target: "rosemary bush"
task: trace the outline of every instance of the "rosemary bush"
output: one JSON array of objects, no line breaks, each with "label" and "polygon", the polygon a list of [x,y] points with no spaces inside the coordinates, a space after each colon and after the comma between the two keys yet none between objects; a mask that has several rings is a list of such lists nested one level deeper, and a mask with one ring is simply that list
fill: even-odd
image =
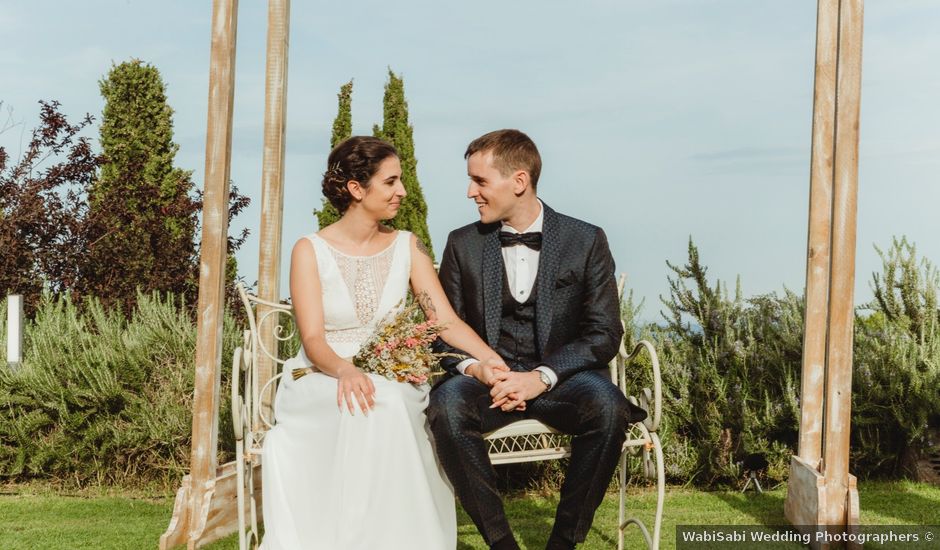
[{"label": "rosemary bush", "polygon": [[[129,320],[118,309],[106,310],[95,300],[87,301],[80,310],[68,297],[58,298],[45,294],[33,319],[24,326],[24,362],[18,370],[0,369],[0,475],[13,482],[40,479],[75,485],[102,484],[175,486],[189,465],[196,328],[185,306],[171,296],[141,294]],[[234,449],[227,392],[221,394],[220,445],[228,452]],[[230,317],[226,317],[223,341],[223,380],[239,334]]]},{"label": "rosemary bush", "polygon": [[662,300],[669,313],[664,315],[666,323],[649,328],[660,352],[663,365],[665,413],[663,434],[668,474],[674,481],[702,485],[731,484],[742,475],[739,463],[749,453],[764,453],[770,463],[767,474],[774,481],[785,477],[792,447],[797,439],[799,413],[798,394],[803,315],[802,299],[786,289],[782,295],[770,294],[744,299],[738,282],[733,296],[723,282],[710,283],[694,243],[690,239],[688,264],[680,267],[667,262],[675,277],[669,277],[670,297]]},{"label": "rosemary bush", "polygon": [[871,285],[875,298],[866,308],[872,313],[858,319],[856,326],[855,353],[855,370],[853,380],[853,419],[852,460],[856,470],[867,476],[894,477],[913,474],[916,461],[929,449],[928,430],[940,428],[940,327],[937,297],[940,281],[937,269],[926,259],[917,260],[915,247],[904,238],[894,240],[887,252],[877,249],[883,263],[883,274],[874,273]]}]

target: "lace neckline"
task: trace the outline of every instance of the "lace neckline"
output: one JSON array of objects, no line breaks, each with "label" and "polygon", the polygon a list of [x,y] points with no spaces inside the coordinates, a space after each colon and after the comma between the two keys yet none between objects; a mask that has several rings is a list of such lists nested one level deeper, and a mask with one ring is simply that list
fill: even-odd
[{"label": "lace neckline", "polygon": [[371,255],[351,255],[343,252],[331,244],[317,233],[311,234],[325,244],[333,253],[346,258],[357,259],[368,259],[380,256],[388,252],[396,245],[402,232],[397,230],[395,236],[387,247]]},{"label": "lace neckline", "polygon": [[390,245],[377,253],[365,256],[358,256],[346,254],[332,246],[321,236],[314,234],[317,238],[312,241],[322,243],[323,256],[329,258],[336,270],[350,304],[360,324],[364,326],[376,322],[376,316],[381,306],[392,268],[406,239],[401,238],[404,232],[399,231]]}]

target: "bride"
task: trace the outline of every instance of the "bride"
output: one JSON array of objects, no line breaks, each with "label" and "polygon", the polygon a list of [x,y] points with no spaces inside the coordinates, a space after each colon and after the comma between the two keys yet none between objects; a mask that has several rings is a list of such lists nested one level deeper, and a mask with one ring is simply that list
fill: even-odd
[{"label": "bride", "polygon": [[322,182],[323,193],[342,215],[339,221],[314,234],[303,237],[293,246],[289,286],[303,349],[284,366],[285,370],[308,369],[312,374],[283,377],[275,402],[276,425],[265,435],[263,469],[264,550],[353,550],[364,549],[439,550],[457,547],[454,496],[435,460],[425,416],[429,387],[397,382],[359,370],[350,360],[381,322],[399,309],[410,287],[416,295],[427,294],[426,313],[446,326],[440,337],[451,346],[466,351],[490,369],[506,369],[504,362],[456,314],[443,293],[429,255],[413,234],[388,228],[380,222],[395,217],[405,193],[398,154],[392,145],[373,137],[351,137],[332,150]]}]

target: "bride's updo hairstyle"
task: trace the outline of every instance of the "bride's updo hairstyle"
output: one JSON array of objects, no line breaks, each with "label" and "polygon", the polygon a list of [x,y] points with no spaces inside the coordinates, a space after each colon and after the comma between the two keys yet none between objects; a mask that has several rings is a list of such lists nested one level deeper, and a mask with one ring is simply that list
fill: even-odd
[{"label": "bride's updo hairstyle", "polygon": [[368,188],[370,179],[375,175],[381,162],[390,157],[398,156],[397,150],[390,143],[374,137],[366,136],[353,136],[343,141],[333,149],[328,158],[328,170],[323,174],[322,185],[323,194],[339,213],[343,214],[354,200],[347,187],[348,181],[355,180],[364,188]]}]

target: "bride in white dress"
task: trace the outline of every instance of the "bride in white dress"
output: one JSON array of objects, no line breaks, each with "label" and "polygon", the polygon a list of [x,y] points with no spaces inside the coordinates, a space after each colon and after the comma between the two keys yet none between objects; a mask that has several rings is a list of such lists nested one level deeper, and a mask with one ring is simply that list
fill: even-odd
[{"label": "bride in white dress", "polygon": [[440,338],[480,360],[481,368],[506,369],[496,353],[455,315],[439,283],[431,260],[412,233],[391,230],[379,222],[394,217],[405,194],[397,151],[389,144],[372,137],[353,137],[337,146],[330,155],[323,181],[323,193],[343,215],[339,221],[298,241],[292,251],[290,283],[292,301],[303,347],[296,357],[286,363],[285,370],[308,369],[312,372],[295,380],[290,375],[283,377],[275,402],[276,424],[265,437],[262,469],[265,534],[262,546],[265,550],[443,550],[457,547],[454,495],[435,459],[425,416],[429,387],[401,383],[359,370],[349,360],[379,324],[400,309],[409,287],[417,294],[427,293],[429,314],[447,327]]}]

